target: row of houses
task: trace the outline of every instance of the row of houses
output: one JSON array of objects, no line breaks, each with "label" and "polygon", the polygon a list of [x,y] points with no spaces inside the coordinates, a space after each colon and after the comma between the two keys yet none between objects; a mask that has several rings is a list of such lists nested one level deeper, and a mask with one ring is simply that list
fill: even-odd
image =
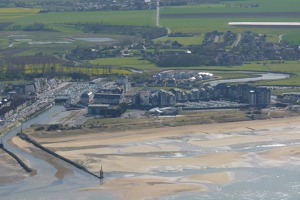
[{"label": "row of houses", "polygon": [[[58,83],[55,79],[40,78],[36,78],[33,82],[29,83],[18,84],[2,86],[1,93],[2,98],[0,100],[0,117],[4,117],[6,118],[17,112],[36,101],[38,93],[40,93],[51,88],[56,87]],[[5,90],[3,89],[6,88]]]},{"label": "row of houses", "polygon": [[178,103],[203,101],[216,100],[224,100],[224,99],[241,103],[247,104],[251,106],[260,107],[265,107],[270,104],[271,95],[271,91],[266,88],[262,88],[246,85],[248,84],[232,85],[220,84],[214,87],[208,85],[204,85],[198,88],[194,88],[190,90],[185,90],[174,88],[168,91],[163,89],[157,90],[149,90],[141,91],[133,95],[132,102],[133,106],[144,107],[157,107],[172,106]]},{"label": "row of houses", "polygon": [[21,96],[17,94],[13,94],[15,95],[11,95],[10,98],[5,98],[0,101],[0,118],[6,118],[26,107],[27,105],[30,101],[22,96]]},{"label": "row of houses", "polygon": [[57,87],[58,83],[56,79],[49,79],[49,80],[46,78],[35,78],[33,82],[29,83],[20,84],[16,84],[12,85],[11,90],[12,91],[16,93],[24,95],[28,95],[32,93],[40,93],[51,88]]},{"label": "row of houses", "polygon": [[184,88],[186,89],[194,87],[195,85],[199,85],[193,79],[183,80],[170,79],[166,80],[155,80],[141,81],[132,83],[132,86],[135,87],[173,87]]},{"label": "row of houses", "polygon": [[171,106],[175,105],[176,101],[175,93],[174,95],[171,91],[167,91],[162,89],[160,90],[146,91],[142,91],[137,93],[133,95],[132,101],[132,105],[137,106],[146,107],[161,106],[159,107]]},{"label": "row of houses", "polygon": [[165,72],[154,74],[151,80],[146,80],[135,82],[132,83],[132,86],[137,87],[175,87],[187,89],[195,87],[197,87],[198,83],[196,82],[199,80],[205,80],[212,79],[214,75],[211,73],[205,72],[191,71],[175,72],[171,71],[167,71]]},{"label": "row of houses", "polygon": [[300,92],[291,92],[289,93],[285,93],[281,95],[279,95],[277,96],[277,100],[283,103],[292,104],[299,104],[300,102]]}]

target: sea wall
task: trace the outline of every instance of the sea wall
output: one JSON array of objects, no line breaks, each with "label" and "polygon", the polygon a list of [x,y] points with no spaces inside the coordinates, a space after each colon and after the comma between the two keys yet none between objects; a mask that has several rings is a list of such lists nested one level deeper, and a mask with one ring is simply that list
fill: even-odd
[{"label": "sea wall", "polygon": [[23,140],[34,145],[35,146],[59,159],[60,159],[68,163],[85,172],[95,177],[100,179],[100,176],[97,175],[91,172],[83,166],[62,156],[58,154],[43,146],[31,138],[27,135],[23,133],[18,133],[17,136],[18,136]]},{"label": "sea wall", "polygon": [[0,148],[2,149],[17,161],[19,164],[26,172],[31,173],[32,171],[32,169],[28,166],[16,155],[5,148],[3,144],[0,144]]}]

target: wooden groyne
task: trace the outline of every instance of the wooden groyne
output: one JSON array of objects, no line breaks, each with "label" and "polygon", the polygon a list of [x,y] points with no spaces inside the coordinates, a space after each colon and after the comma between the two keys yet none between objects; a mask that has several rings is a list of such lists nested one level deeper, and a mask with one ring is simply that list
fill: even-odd
[{"label": "wooden groyne", "polygon": [[32,144],[38,148],[54,156],[55,157],[68,163],[85,172],[99,179],[101,179],[104,177],[101,177],[91,172],[83,166],[58,154],[43,146],[31,138],[27,135],[23,133],[18,133],[17,136],[18,136],[23,140],[27,142]]},{"label": "wooden groyne", "polygon": [[5,148],[3,144],[0,144],[0,148],[7,153],[16,160],[19,164],[26,172],[31,173],[33,170],[29,167],[16,155]]}]

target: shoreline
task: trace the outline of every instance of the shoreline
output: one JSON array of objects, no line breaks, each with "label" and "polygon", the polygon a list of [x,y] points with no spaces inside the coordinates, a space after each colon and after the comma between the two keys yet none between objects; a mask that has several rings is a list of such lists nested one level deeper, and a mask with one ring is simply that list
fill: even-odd
[{"label": "shoreline", "polygon": [[[186,192],[211,192],[207,185],[223,186],[233,183],[241,178],[230,169],[239,168],[249,168],[262,166],[269,167],[281,167],[300,163],[300,145],[295,144],[287,146],[277,142],[282,141],[291,142],[300,140],[300,116],[294,117],[221,123],[205,124],[185,126],[156,128],[110,132],[93,129],[88,133],[88,129],[54,131],[44,132],[41,138],[34,129],[27,130],[30,135],[41,144],[57,153],[83,165],[93,172],[98,173],[101,164],[103,167],[105,179],[102,185],[93,187],[83,188],[79,191],[107,192],[120,199],[129,200],[147,197],[156,199],[165,196],[174,195]],[[235,146],[240,146],[247,149],[253,146],[253,150],[243,151],[235,150]],[[201,174],[186,174],[185,172],[201,170]],[[205,172],[205,169],[218,169],[217,173]],[[266,146],[266,149],[256,150],[256,146]],[[295,163],[290,163],[290,159],[294,159]],[[163,173],[170,173],[167,178]]]}]

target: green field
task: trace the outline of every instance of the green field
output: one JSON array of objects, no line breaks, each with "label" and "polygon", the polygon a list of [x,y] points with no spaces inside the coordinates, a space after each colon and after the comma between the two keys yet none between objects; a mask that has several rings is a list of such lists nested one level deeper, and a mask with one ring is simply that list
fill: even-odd
[{"label": "green field", "polygon": [[158,68],[155,64],[153,64],[146,60],[141,60],[141,58],[139,57],[121,57],[117,58],[103,58],[94,60],[90,60],[89,63],[94,64],[105,65],[109,65],[121,67],[126,67],[144,70],[149,70],[153,69]]},{"label": "green field", "polygon": [[[172,32],[195,33],[211,32],[216,30],[221,31],[229,31],[238,32],[251,31],[261,33],[268,33],[273,34],[288,33],[292,31],[294,32],[295,28],[266,28],[244,27],[237,27],[229,26],[228,23],[237,21],[242,22],[246,22],[248,21],[255,22],[267,21],[261,18],[238,18],[240,19],[232,18],[205,18],[207,19],[193,18],[186,19],[182,18],[176,18],[174,19],[162,19],[161,24],[171,29]],[[290,18],[286,19],[282,18],[270,18],[266,20],[270,22],[299,22],[300,18]]]},{"label": "green field", "polygon": [[[299,12],[300,1],[296,0],[258,0],[260,1],[254,0],[238,0],[234,1],[221,1],[222,4],[204,4],[194,5],[170,7],[165,7],[161,3],[161,14],[168,14],[189,13],[223,13],[221,12],[227,13],[236,12],[234,13],[253,12]],[[254,4],[259,3],[259,7],[241,7],[241,5],[247,5]]]},{"label": "green field", "polygon": [[[251,0],[245,1],[223,1],[223,4],[209,4],[188,6],[166,7],[161,6],[161,12],[162,16],[160,25],[170,28],[172,32],[193,33],[202,33],[214,31],[229,31],[238,32],[251,31],[268,35],[270,41],[276,41],[275,36],[283,35],[284,40],[298,44],[300,44],[300,30],[295,28],[257,28],[233,27],[228,25],[229,22],[247,22],[245,21],[254,22],[300,22],[300,16],[291,12],[299,13],[300,1],[296,0],[288,0],[284,1],[280,0],[261,0],[259,1]],[[185,15],[186,14],[215,14],[223,13],[223,16],[207,16]],[[249,5],[253,3],[258,3],[260,7],[254,7],[254,8],[239,6],[242,5]],[[234,17],[229,15],[233,13],[241,13],[241,17]],[[253,16],[246,17],[242,15],[244,13],[253,13]],[[284,16],[277,17],[275,13],[280,13]],[[265,13],[270,13],[274,16],[265,16]],[[172,17],[165,17],[166,14],[172,14]],[[256,13],[261,14],[256,17]],[[225,16],[227,12],[229,16]]]},{"label": "green field", "polygon": [[145,10],[141,11],[105,11],[83,12],[70,12],[48,13],[38,13],[34,15],[26,16],[16,19],[9,20],[7,21],[22,25],[26,25],[34,23],[42,23],[54,28],[59,27],[68,23],[75,23],[79,22],[83,23],[88,22],[100,22],[108,24],[119,25],[124,25],[147,26],[154,26],[155,22],[155,11],[151,10]]},{"label": "green field", "polygon": [[[39,9],[15,8],[2,8],[0,11],[0,23],[25,26],[35,23],[41,23],[57,32],[20,32],[14,33],[3,31],[0,32],[1,37],[0,42],[1,48],[8,52],[7,54],[16,56],[33,55],[41,52],[45,54],[53,54],[60,58],[66,53],[78,46],[84,46],[91,47],[99,44],[76,41],[66,44],[59,44],[29,45],[28,42],[14,40],[8,36],[12,34],[29,35],[20,39],[32,39],[32,41],[63,41],[77,37],[105,37],[99,34],[84,33],[77,29],[71,24],[78,23],[95,22],[116,25],[151,26],[155,26],[156,14],[156,10],[122,11],[104,11],[82,12],[39,13]],[[280,35],[285,40],[296,44],[300,44],[300,30],[295,28],[245,28],[228,26],[228,22],[240,21],[241,22],[249,21],[260,22],[264,21],[277,22],[300,22],[300,16],[287,15],[284,17],[263,17],[261,14],[258,18],[255,14],[260,13],[276,13],[300,12],[300,0],[240,0],[235,1],[221,1],[223,4],[204,4],[192,6],[165,7],[161,3],[161,14],[181,14],[214,13],[254,13],[252,17],[203,17],[191,16],[185,17],[178,15],[172,18],[161,17],[160,25],[170,28],[172,33],[178,32],[187,33],[192,33],[194,37],[163,37],[156,40],[157,41],[175,40],[184,45],[197,44],[201,43],[206,32],[216,31],[229,31],[238,32],[251,31],[268,35],[268,41],[277,42]],[[263,82],[259,84],[278,85],[300,85],[300,63],[293,61],[288,61],[283,64],[272,64],[267,60],[265,65],[256,63],[248,64],[242,66],[228,67],[194,67],[188,69],[224,70],[228,71],[232,70],[273,71],[292,73],[297,75],[289,79]],[[122,58],[106,58],[87,61],[96,65],[108,65],[133,68],[152,71],[165,70],[164,68],[159,68],[148,61],[139,59],[141,57],[126,57]],[[252,8],[245,6],[257,2],[260,6]],[[117,40],[120,36],[111,35],[106,36]],[[228,72],[223,77],[233,77]],[[13,47],[7,47],[13,43]]]},{"label": "green field", "polygon": [[[13,8],[11,9],[4,9],[0,10],[0,22],[8,22],[23,26],[35,23],[42,23],[55,30],[66,33],[76,33],[80,32],[69,25],[71,23],[100,22],[108,24],[119,25],[150,26],[155,26],[156,10],[126,11],[105,11],[83,12],[70,12],[48,13],[38,13],[39,9],[27,9]],[[300,22],[300,16],[289,16],[277,18],[265,17],[253,17],[249,18],[224,17],[210,18],[201,18],[197,17],[187,18],[183,18],[179,16],[175,18],[161,18],[160,25],[170,28],[172,32],[194,33],[196,34],[208,32],[216,30],[221,31],[228,31],[241,32],[250,30],[259,33],[266,34],[270,37],[269,41],[276,41],[275,36],[284,35],[283,39],[295,43],[300,44],[300,30],[295,29],[269,28],[241,28],[228,26],[228,22],[241,21],[241,22],[248,21],[263,21]],[[198,13],[264,13],[289,12],[299,12],[300,1],[296,0],[261,0],[258,2],[254,0],[248,0],[246,1],[223,1],[223,4],[204,4],[192,6],[185,6],[167,7],[161,6],[161,14],[175,14]],[[193,38],[170,38],[184,44],[189,44],[198,43],[198,37]],[[249,8],[239,7],[243,4],[259,3],[259,7],[255,8]]]},{"label": "green field", "polygon": [[0,8],[0,22],[4,20],[18,19],[21,18],[28,17],[36,15],[36,13],[38,13],[40,9],[21,8],[20,8]]},{"label": "green field", "polygon": [[283,40],[287,41],[294,44],[300,44],[300,31],[295,31],[297,30],[293,31],[293,30],[288,32],[284,35],[283,36]]},{"label": "green field", "polygon": [[293,74],[292,78],[277,80],[265,81],[261,81],[257,84],[262,85],[277,85],[288,86],[290,85],[295,86],[299,86],[300,84],[300,62],[294,61],[286,61],[283,63],[274,63],[271,61],[266,61],[264,62],[255,62],[241,66],[223,67],[218,66],[216,67],[213,66],[209,67],[205,67],[205,69],[210,70],[228,70],[232,71],[236,73],[235,71],[251,71],[272,72],[280,72]]},{"label": "green field", "polygon": [[250,77],[254,74],[240,74],[235,71],[244,71],[277,72],[288,73],[293,74],[292,78],[279,80],[269,81],[260,81],[259,84],[262,85],[284,85],[282,86],[294,85],[292,86],[300,85],[300,62],[294,61],[286,61],[283,63],[275,63],[271,61],[259,62],[254,62],[249,64],[245,64],[242,66],[212,66],[206,67],[208,66],[203,66],[180,68],[160,68],[156,66],[148,61],[142,60],[138,57],[123,57],[119,58],[105,58],[88,61],[92,64],[107,65],[111,65],[119,67],[130,67],[143,70],[150,71],[154,71],[161,70],[159,71],[168,70],[177,70],[181,69],[200,70],[209,71],[213,72],[216,76],[219,76],[223,78],[241,78]]}]

